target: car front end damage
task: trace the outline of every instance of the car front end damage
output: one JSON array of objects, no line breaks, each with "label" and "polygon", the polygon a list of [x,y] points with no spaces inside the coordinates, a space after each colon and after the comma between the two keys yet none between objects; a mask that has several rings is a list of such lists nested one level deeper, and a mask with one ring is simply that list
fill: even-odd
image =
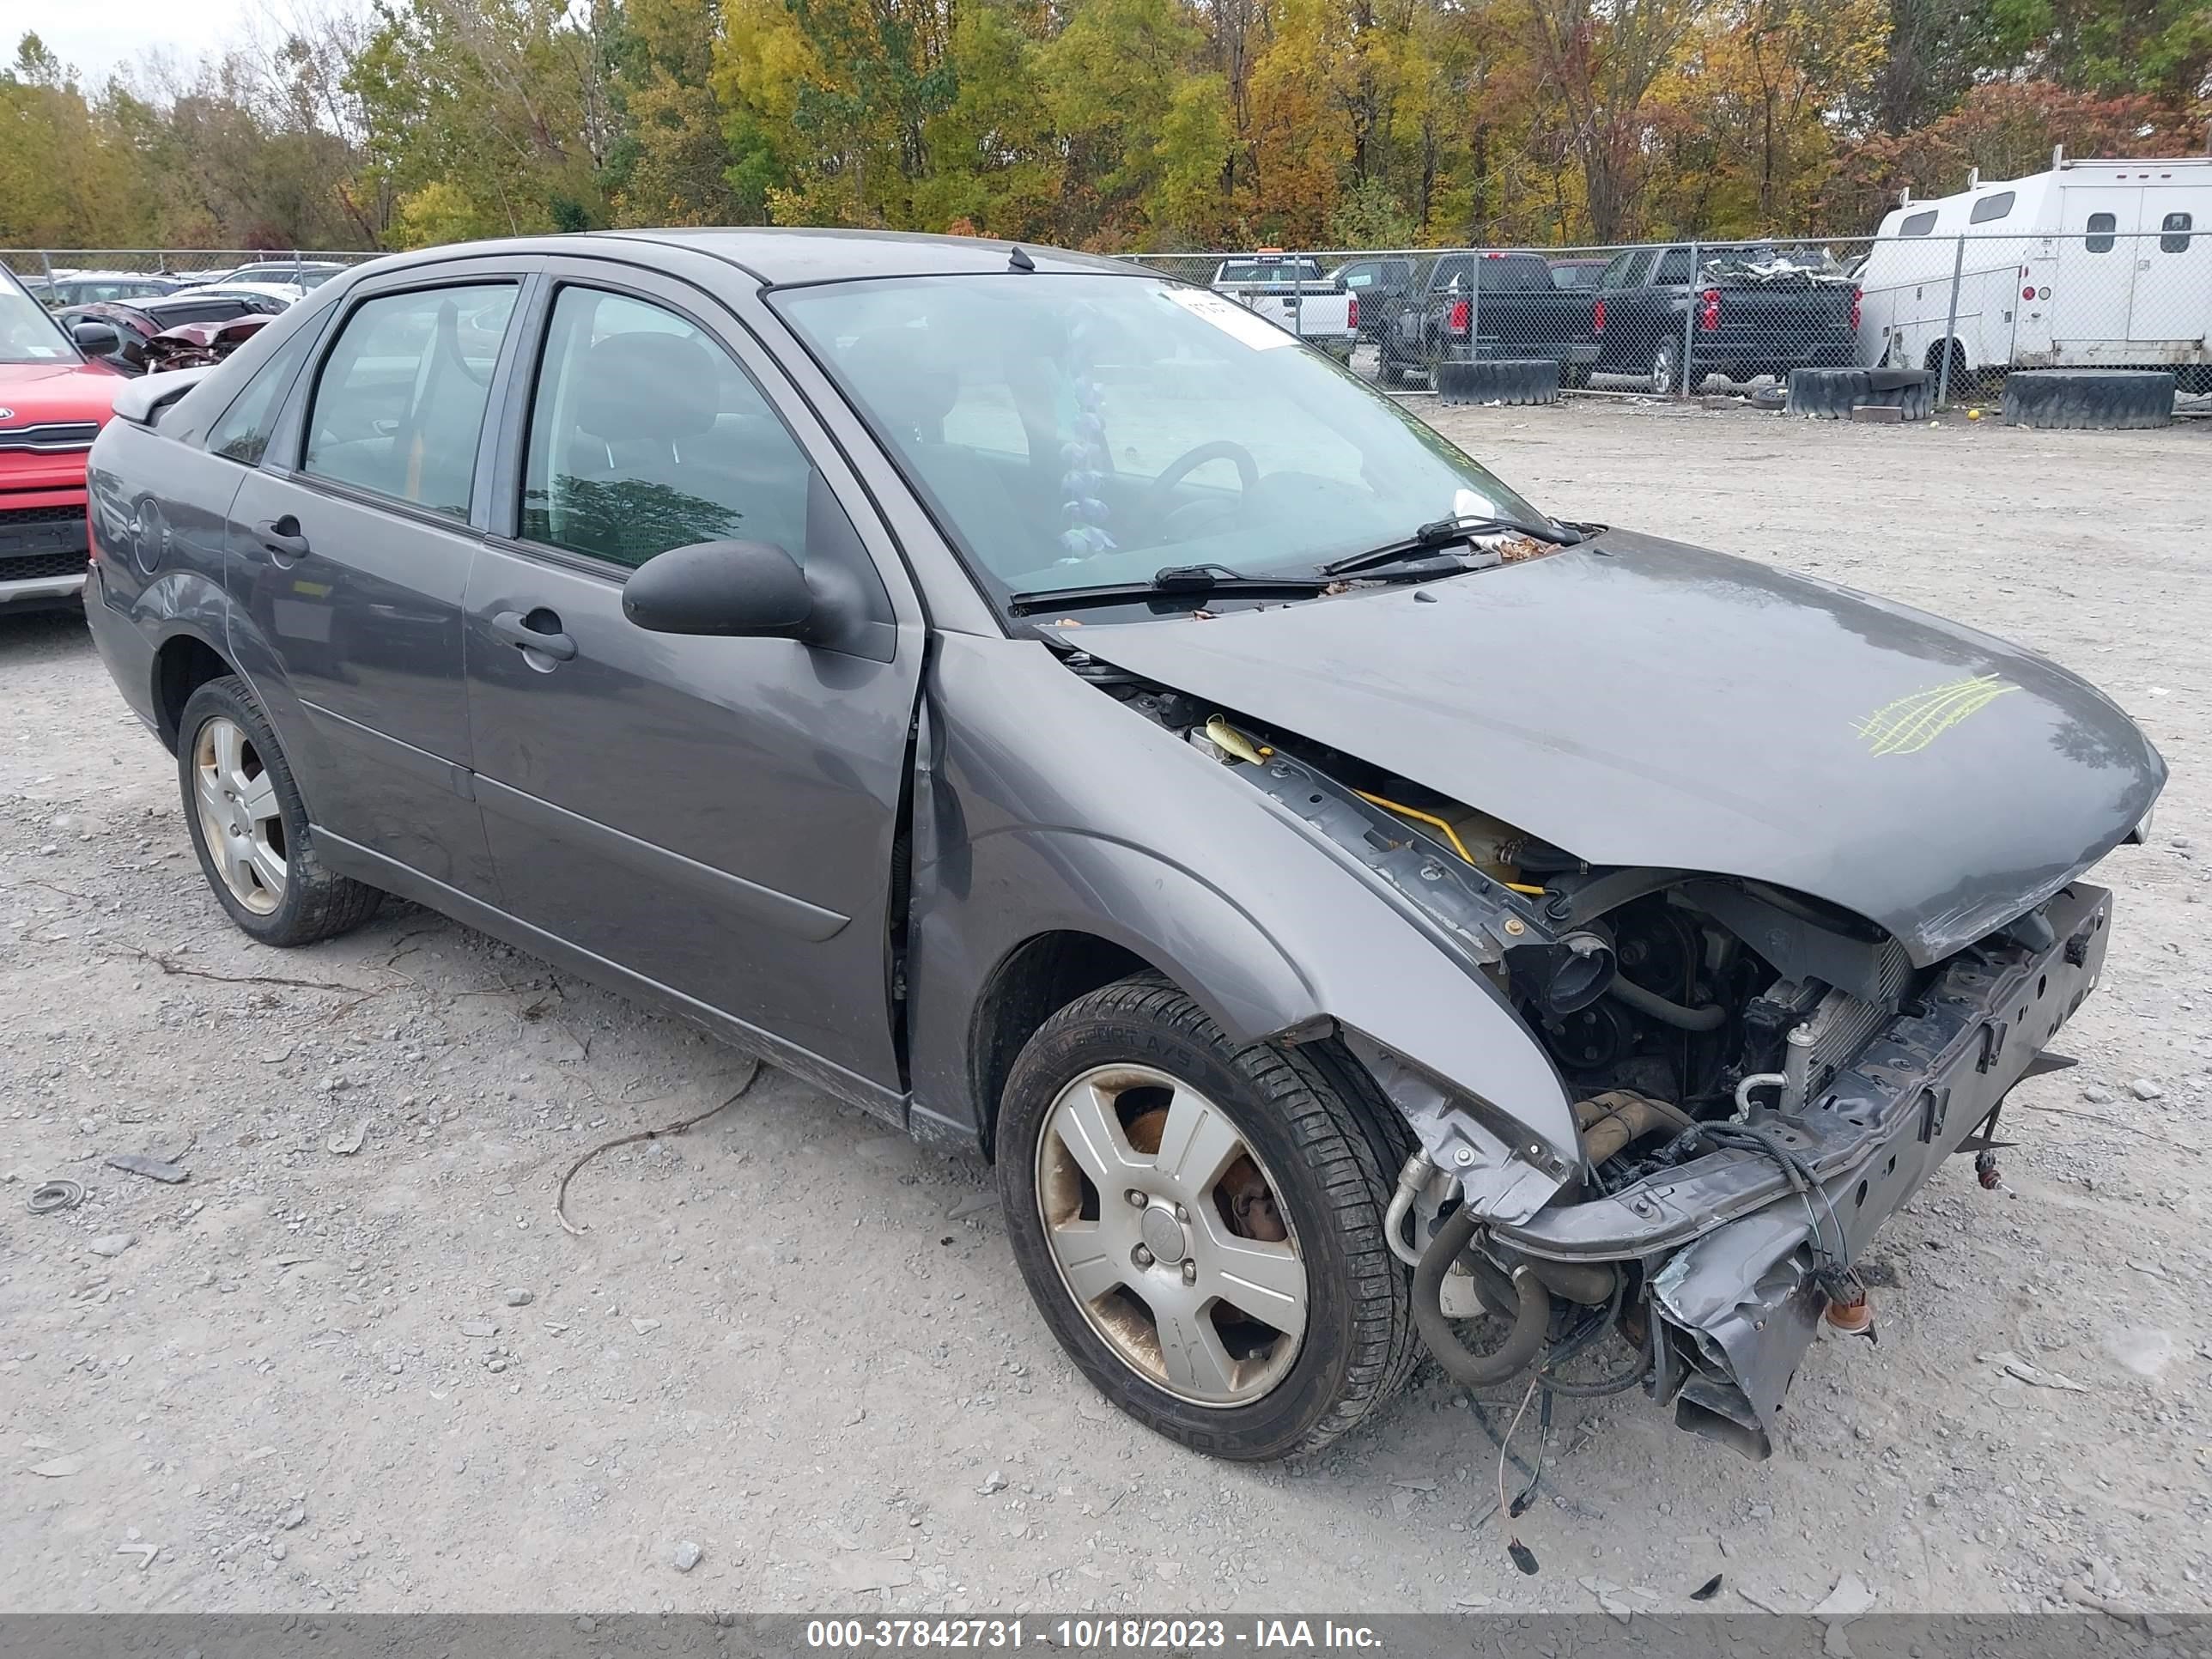
[{"label": "car front end damage", "polygon": [[[1333,855],[1347,875],[1400,911],[1513,1016],[1556,1076],[1572,1115],[1469,1076],[1439,1076],[1351,1023],[1318,1022],[1291,1037],[1339,1036],[1406,1120],[1420,1144],[1401,1173],[1388,1224],[1392,1247],[1413,1269],[1416,1325],[1446,1371],[1471,1388],[1540,1383],[1569,1395],[1644,1390],[1688,1428],[1757,1458],[1771,1452],[1775,1417],[1822,1318],[1845,1333],[1872,1328],[1857,1266],[1875,1233],[1954,1152],[1988,1149],[2007,1091],[2030,1073],[2062,1063],[2045,1046],[2099,982],[2112,896],[2081,876],[2121,840],[2138,839],[2164,768],[2129,722],[2078,682],[2045,678],[2017,712],[2038,735],[2051,708],[2099,798],[2054,796],[2049,811],[2063,851],[1977,881],[1972,845],[1953,847],[1948,877],[1923,847],[1925,891],[1869,881],[1892,922],[1827,895],[1767,878],[1792,849],[1778,836],[1732,872],[1724,842],[1698,862],[1599,862],[1445,792],[1449,769],[1401,744],[1407,766],[1378,764],[1376,728],[1313,731],[1340,698],[1271,697],[1298,723],[1219,705],[1215,641],[1236,637],[1228,618],[1085,632],[1076,672],[1219,763]],[[1196,693],[1141,672],[1165,656],[1168,638]],[[2035,684],[2025,656],[2005,665],[2007,685]],[[1513,781],[1498,773],[1493,799],[1514,796]],[[1544,805],[1521,774],[1520,799]]]}]

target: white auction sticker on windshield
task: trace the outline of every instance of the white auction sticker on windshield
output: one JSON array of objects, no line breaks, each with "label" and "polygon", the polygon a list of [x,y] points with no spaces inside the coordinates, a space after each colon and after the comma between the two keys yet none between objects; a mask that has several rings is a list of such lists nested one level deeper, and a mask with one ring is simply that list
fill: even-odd
[{"label": "white auction sticker on windshield", "polygon": [[1296,337],[1270,324],[1245,307],[1213,292],[1192,288],[1164,287],[1158,290],[1170,301],[1255,349],[1268,349],[1297,344]]}]

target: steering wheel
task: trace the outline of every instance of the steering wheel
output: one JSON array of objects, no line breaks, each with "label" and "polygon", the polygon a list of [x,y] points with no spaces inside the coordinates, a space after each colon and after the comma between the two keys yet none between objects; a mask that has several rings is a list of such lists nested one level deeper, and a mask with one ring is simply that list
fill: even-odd
[{"label": "steering wheel", "polygon": [[1244,447],[1230,441],[1215,441],[1199,445],[1181,455],[1153,480],[1147,491],[1147,503],[1156,515],[1164,512],[1169,495],[1190,472],[1213,460],[1225,459],[1234,462],[1238,475],[1240,492],[1249,494],[1259,480],[1259,471],[1254,457]]}]

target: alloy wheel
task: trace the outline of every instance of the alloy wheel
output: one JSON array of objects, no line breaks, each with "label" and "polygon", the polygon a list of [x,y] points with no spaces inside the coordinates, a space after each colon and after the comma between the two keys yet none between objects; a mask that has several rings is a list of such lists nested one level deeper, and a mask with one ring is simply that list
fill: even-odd
[{"label": "alloy wheel", "polygon": [[256,915],[271,915],[282,902],[287,874],[284,828],[275,782],[245,731],[230,719],[216,716],[201,726],[194,745],[193,794],[209,858],[234,899]]},{"label": "alloy wheel", "polygon": [[1272,1177],[1231,1117],[1196,1090],[1152,1067],[1128,1065],[1094,1068],[1073,1079],[1053,1103],[1037,1144],[1036,1194],[1046,1239],[1063,1283],[1098,1337],[1136,1374],[1185,1401],[1218,1408],[1249,1405],[1276,1388],[1292,1368],[1304,1336],[1310,1304],[1307,1267]]}]

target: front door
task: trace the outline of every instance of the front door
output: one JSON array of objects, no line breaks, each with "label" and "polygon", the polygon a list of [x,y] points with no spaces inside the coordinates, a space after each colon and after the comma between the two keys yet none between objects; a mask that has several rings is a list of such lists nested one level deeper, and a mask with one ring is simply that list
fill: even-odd
[{"label": "front door", "polygon": [[[785,1062],[858,1097],[889,1098],[899,1090],[889,965],[894,857],[921,655],[917,621],[896,626],[884,578],[842,503],[859,497],[829,444],[750,337],[708,296],[661,275],[581,260],[554,270],[533,383],[517,382],[511,435],[515,496],[467,588],[469,710],[480,802],[506,908],[524,921],[762,1036]],[[684,637],[644,631],[623,615],[627,574],[670,548],[732,538],[775,543],[815,571],[862,587],[878,619],[864,654],[833,652],[784,639]]]},{"label": "front door", "polygon": [[231,506],[232,568],[246,608],[307,728],[313,772],[301,784],[319,829],[479,897],[489,894],[489,862],[469,780],[469,739],[462,666],[462,598],[483,538],[471,523],[471,503],[489,391],[521,289],[516,273],[478,265],[437,276],[417,270],[357,292],[330,331],[328,349],[298,393],[303,413],[244,483]]}]

